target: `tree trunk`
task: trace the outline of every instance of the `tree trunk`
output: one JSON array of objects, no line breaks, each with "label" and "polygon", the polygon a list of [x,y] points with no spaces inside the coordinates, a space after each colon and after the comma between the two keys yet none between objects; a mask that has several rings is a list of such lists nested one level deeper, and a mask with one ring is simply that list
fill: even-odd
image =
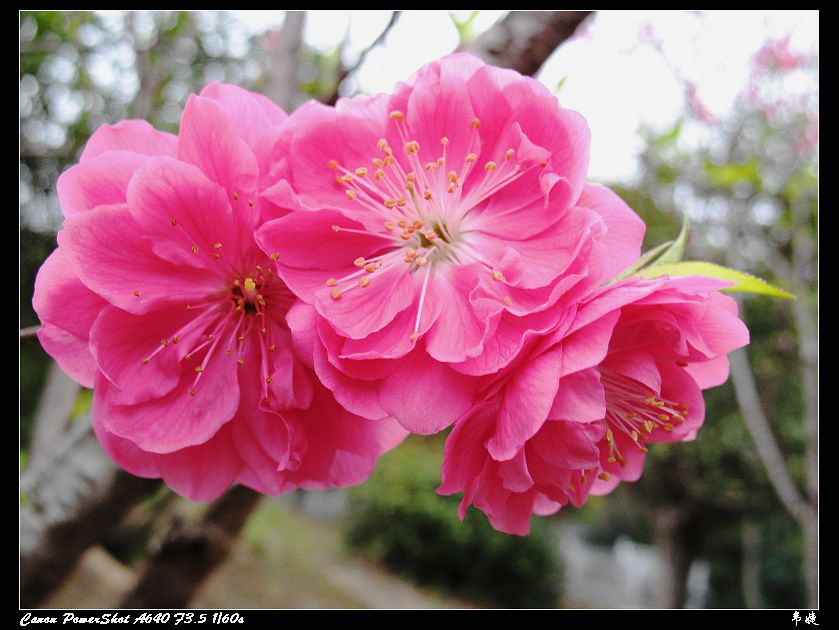
[{"label": "tree trunk", "polygon": [[20,511],[20,590],[22,607],[35,607],[58,588],[87,548],[107,537],[131,508],[157,488],[160,481],[138,478],[118,470],[102,450],[90,428],[89,419],[78,422],[52,449],[43,451],[21,477],[21,488],[24,494]]},{"label": "tree trunk", "polygon": [[305,23],[305,11],[287,11],[284,20],[277,37],[277,41],[270,53],[271,63],[269,69],[268,80],[263,91],[265,95],[286,111],[291,111],[295,104],[294,100],[298,89],[298,79],[297,74],[303,42],[303,31]]},{"label": "tree trunk", "polygon": [[687,593],[688,575],[693,559],[693,554],[684,542],[684,534],[683,529],[689,515],[687,509],[682,506],[669,506],[660,508],[656,513],[654,523],[654,533],[655,545],[661,555],[662,565],[662,570],[660,586],[663,590],[663,597],[665,608],[683,608],[687,600]]},{"label": "tree trunk", "polygon": [[525,75],[534,75],[557,47],[572,36],[580,25],[592,12],[588,11],[511,11],[507,16],[498,22],[465,47],[467,51],[477,55],[490,64],[513,69]]},{"label": "tree trunk", "polygon": [[184,526],[177,526],[170,531],[160,548],[148,561],[133,591],[127,595],[122,604],[122,608],[185,608],[212,572],[229,556],[241,530],[258,503],[262,495],[242,486],[237,486],[230,490],[212,505],[200,523]]}]

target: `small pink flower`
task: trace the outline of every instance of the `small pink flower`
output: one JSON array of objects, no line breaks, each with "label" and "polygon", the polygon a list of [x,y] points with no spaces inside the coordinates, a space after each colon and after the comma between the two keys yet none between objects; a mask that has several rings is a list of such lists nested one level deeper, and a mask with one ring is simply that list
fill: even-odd
[{"label": "small pink flower", "polygon": [[163,478],[175,490],[197,500],[212,500],[235,480],[261,491],[276,494],[297,487],[327,487],[361,482],[370,472],[378,455],[401,440],[405,432],[389,419],[376,424],[342,410],[294,353],[285,317],[296,297],[274,273],[271,258],[259,249],[253,236],[260,223],[259,193],[270,170],[272,150],[287,116],[264,97],[230,86],[213,84],[188,100],[178,137],[159,132],[140,120],[100,128],[89,141],[78,164],[62,174],[57,187],[65,219],[58,246],[39,272],[34,303],[43,324],[40,341],[70,375],[94,390],[93,426],[107,452],[132,474]]},{"label": "small pink flower", "polygon": [[[520,535],[529,533],[531,514],[550,515],[569,503],[580,507],[591,492],[601,494],[610,491],[621,480],[638,480],[649,443],[693,439],[705,416],[700,389],[718,385],[727,378],[727,352],[748,343],[748,332],[737,316],[736,302],[718,293],[727,283],[703,278],[652,279],[626,281],[608,288],[579,307],[574,318],[487,388],[485,402],[459,421],[446,442],[440,494],[464,493],[459,512],[462,518],[471,503],[486,513],[494,528]],[[512,429],[520,432],[509,448],[498,449],[499,440]],[[510,416],[529,417],[528,431],[521,431],[521,422],[510,425]]]},{"label": "small pink flower", "polygon": [[311,341],[313,364],[320,378],[345,408],[371,419],[393,415],[409,430],[428,434],[444,428],[473,405],[480,377],[503,369],[540,334],[554,327],[568,306],[637,259],[645,226],[612,191],[585,183],[590,132],[580,114],[563,109],[540,83],[511,71],[490,67],[468,54],[454,54],[422,68],[408,84],[399,84],[394,95],[340,100],[334,109],[313,103],[296,111],[277,148],[284,157],[272,173],[280,180],[263,198],[280,211],[296,210],[262,227],[257,237],[266,252],[277,252],[277,273],[311,308],[301,308],[289,322],[295,335],[316,335]]}]

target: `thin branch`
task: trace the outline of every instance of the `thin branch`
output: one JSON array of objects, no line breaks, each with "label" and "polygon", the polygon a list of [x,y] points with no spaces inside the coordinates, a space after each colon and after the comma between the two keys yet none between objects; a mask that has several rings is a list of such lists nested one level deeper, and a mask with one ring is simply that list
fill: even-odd
[{"label": "thin branch", "polygon": [[348,68],[341,66],[336,80],[335,89],[326,102],[330,105],[334,105],[339,97],[339,87],[346,78],[355,73],[364,62],[370,52],[382,44],[401,16],[402,11],[393,11],[389,20],[386,26],[373,42],[362,51],[354,64]]},{"label": "thin branch", "polygon": [[29,338],[34,337],[41,328],[40,324],[20,329],[20,339],[25,339]]},{"label": "thin branch", "polygon": [[776,442],[770,425],[761,404],[750,363],[745,350],[741,349],[730,354],[731,377],[733,382],[736,396],[744,419],[768,475],[770,481],[783,505],[798,522],[803,524],[808,520],[815,517],[813,508],[808,504],[787,470],[783,456]]}]

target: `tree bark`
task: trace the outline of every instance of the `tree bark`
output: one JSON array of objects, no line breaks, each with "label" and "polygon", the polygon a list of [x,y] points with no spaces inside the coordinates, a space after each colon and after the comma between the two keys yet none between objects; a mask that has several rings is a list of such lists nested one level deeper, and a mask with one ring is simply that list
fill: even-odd
[{"label": "tree bark", "polygon": [[276,103],[286,111],[291,111],[295,104],[294,100],[298,90],[298,79],[297,75],[303,43],[303,31],[305,23],[305,11],[287,11],[278,35],[278,41],[270,53],[270,63],[268,79],[263,91],[266,96]]},{"label": "tree bark", "polygon": [[661,585],[666,608],[683,608],[687,600],[687,588],[689,571],[693,560],[693,554],[683,539],[684,535],[683,530],[689,516],[689,511],[683,505],[673,505],[660,508],[656,512],[654,522],[654,532],[656,547],[661,554],[662,566]]},{"label": "tree bark", "polygon": [[588,11],[511,11],[507,16],[498,22],[465,47],[467,51],[477,55],[490,64],[513,69],[525,75],[534,75],[557,47],[572,36],[580,25],[592,12]]},{"label": "tree bark", "polygon": [[212,505],[202,520],[197,524],[174,527],[169,533],[158,551],[149,560],[133,591],[127,595],[122,604],[122,608],[184,608],[212,573],[229,555],[242,528],[260,500],[261,495],[243,486],[237,486],[230,490]]},{"label": "tree bark", "polygon": [[20,508],[20,589],[22,607],[35,607],[58,588],[87,548],[107,537],[131,508],[157,488],[160,481],[138,478],[118,470],[102,450],[90,428],[88,419],[77,422],[59,443],[52,444],[51,450],[46,450],[25,470],[21,480],[21,488],[25,497]]},{"label": "tree bark", "polygon": [[36,457],[52,443],[60,438],[66,430],[72,409],[81,388],[78,384],[67,376],[56,363],[51,363],[48,369],[46,383],[42,392],[38,408],[35,415],[32,438],[30,442],[28,451],[30,459]]}]

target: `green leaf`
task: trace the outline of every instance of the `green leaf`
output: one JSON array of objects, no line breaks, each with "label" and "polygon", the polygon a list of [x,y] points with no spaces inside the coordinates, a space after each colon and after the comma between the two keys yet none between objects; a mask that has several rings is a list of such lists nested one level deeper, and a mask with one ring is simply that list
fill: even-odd
[{"label": "green leaf", "polygon": [[724,164],[716,164],[708,160],[705,161],[704,168],[709,181],[713,185],[722,188],[731,188],[735,185],[741,182],[750,182],[758,190],[762,184],[762,180],[759,173],[759,165],[757,159],[753,159],[746,162],[740,163],[733,162]]},{"label": "green leaf", "polygon": [[689,221],[687,213],[683,213],[683,217],[682,226],[676,239],[662,255],[651,264],[651,266],[659,266],[659,265],[676,263],[680,262],[683,257],[689,233]]},{"label": "green leaf", "polygon": [[653,260],[674,243],[672,240],[661,244],[641,255],[637,262],[628,268],[615,278],[614,281],[618,281],[631,276],[644,267]]},{"label": "green leaf", "polygon": [[737,283],[733,286],[722,289],[726,292],[739,292],[766,295],[774,297],[789,299],[795,299],[794,295],[774,286],[759,278],[746,273],[724,267],[716,264],[698,261],[688,261],[679,263],[650,266],[637,271],[632,276],[637,277],[651,278],[663,275],[676,276],[700,276],[716,278]]}]

